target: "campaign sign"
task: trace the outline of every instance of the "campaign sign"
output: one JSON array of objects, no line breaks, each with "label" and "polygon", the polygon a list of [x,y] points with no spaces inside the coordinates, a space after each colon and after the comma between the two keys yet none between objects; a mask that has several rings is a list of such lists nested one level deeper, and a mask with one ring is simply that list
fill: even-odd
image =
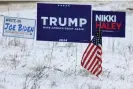
[{"label": "campaign sign", "polygon": [[89,5],[83,5],[65,4],[54,4],[38,3],[37,6],[37,40],[44,41],[52,41],[75,42],[88,43],[91,39],[91,6]]},{"label": "campaign sign", "polygon": [[102,36],[105,37],[125,37],[125,12],[121,12],[107,11],[93,11],[93,15],[92,26],[92,34],[94,35],[97,29],[98,31],[100,27],[101,31],[102,29]]},{"label": "campaign sign", "polygon": [[36,23],[34,19],[29,19],[21,18],[13,17],[9,17],[5,16],[4,18],[4,22],[3,26],[4,24],[3,29],[3,36],[17,37],[24,38],[34,39],[35,31],[35,24],[36,26],[35,22]]}]

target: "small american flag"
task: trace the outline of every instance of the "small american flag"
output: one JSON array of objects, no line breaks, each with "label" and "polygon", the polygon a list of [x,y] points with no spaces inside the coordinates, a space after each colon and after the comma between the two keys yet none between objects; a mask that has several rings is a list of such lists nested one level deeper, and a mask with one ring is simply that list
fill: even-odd
[{"label": "small american flag", "polygon": [[82,68],[83,67],[94,75],[98,77],[99,75],[100,73],[101,75],[102,69],[102,34],[100,29],[96,31],[96,33],[93,38],[89,44],[82,57],[81,64]]}]

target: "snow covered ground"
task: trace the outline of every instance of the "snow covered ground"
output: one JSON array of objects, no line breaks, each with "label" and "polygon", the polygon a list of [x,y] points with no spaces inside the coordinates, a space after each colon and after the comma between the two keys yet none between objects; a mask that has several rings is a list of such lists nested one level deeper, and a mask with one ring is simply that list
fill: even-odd
[{"label": "snow covered ground", "polygon": [[[103,67],[103,71],[102,75],[98,78],[95,77],[83,69],[80,65],[82,55],[88,44],[80,43],[46,42],[38,41],[30,39],[17,38],[9,37],[3,37],[2,34],[3,16],[0,16],[0,89],[133,89],[133,33],[133,11],[128,8],[133,8],[133,2],[98,2],[88,2],[87,4],[92,5],[92,10],[101,10],[122,11],[126,11],[126,38],[111,38],[103,37],[103,61],[102,65]],[[1,11],[1,15],[17,17],[29,18],[36,19],[36,8],[33,9],[28,9],[16,11],[2,12]]]}]

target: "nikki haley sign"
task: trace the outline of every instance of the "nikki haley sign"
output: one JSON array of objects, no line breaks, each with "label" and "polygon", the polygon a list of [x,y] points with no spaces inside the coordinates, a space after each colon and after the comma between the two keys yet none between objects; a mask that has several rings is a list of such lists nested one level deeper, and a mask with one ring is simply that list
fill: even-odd
[{"label": "nikki haley sign", "polygon": [[89,43],[89,42],[91,39],[91,6],[89,5],[83,5],[65,4],[54,4],[38,3],[37,6],[37,40],[46,41],[55,41],[72,42],[76,42]]},{"label": "nikki haley sign", "polygon": [[125,37],[125,12],[120,12],[106,11],[93,11],[93,15],[92,26],[92,34],[94,35],[97,29],[98,31],[99,27],[102,31],[102,36],[105,37]]}]

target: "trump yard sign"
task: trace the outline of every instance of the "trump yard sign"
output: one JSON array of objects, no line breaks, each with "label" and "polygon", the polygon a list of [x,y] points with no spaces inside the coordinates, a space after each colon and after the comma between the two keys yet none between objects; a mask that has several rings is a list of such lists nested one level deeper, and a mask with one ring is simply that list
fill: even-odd
[{"label": "trump yard sign", "polygon": [[89,5],[83,5],[65,4],[54,4],[38,3],[37,6],[37,40],[44,41],[52,41],[75,42],[88,43],[91,39],[91,6]]}]

